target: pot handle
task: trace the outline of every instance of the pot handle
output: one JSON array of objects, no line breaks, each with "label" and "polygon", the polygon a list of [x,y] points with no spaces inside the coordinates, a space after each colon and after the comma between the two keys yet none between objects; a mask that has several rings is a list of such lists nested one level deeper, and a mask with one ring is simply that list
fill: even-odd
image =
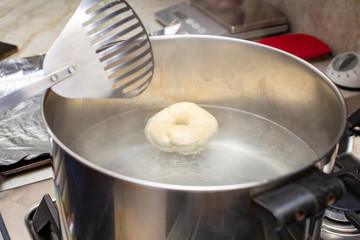
[{"label": "pot handle", "polygon": [[[314,167],[308,173],[296,180],[273,190],[259,194],[253,198],[255,212],[259,210],[262,217],[270,217],[275,226],[271,226],[279,229],[284,227],[294,222],[298,222],[309,216],[313,216],[322,212],[326,207],[331,205],[345,194],[345,185],[341,177],[348,176],[360,183],[360,170],[358,161],[355,161],[355,157],[351,154],[346,154],[351,136],[360,136],[360,108],[348,117],[347,127],[340,142],[340,153],[337,158],[336,165],[341,170],[330,175],[326,174]],[[356,214],[349,212],[344,214],[350,222],[355,226],[360,226],[360,217]]]},{"label": "pot handle", "polygon": [[345,193],[345,186],[341,180],[325,173],[319,170],[314,167],[306,174],[299,179],[264,193],[257,195],[252,199],[256,206],[255,209],[259,209],[262,216],[266,215],[271,218],[276,225],[275,228],[280,229],[292,223],[300,221],[309,216],[312,216],[321,212],[327,207],[331,205]]}]

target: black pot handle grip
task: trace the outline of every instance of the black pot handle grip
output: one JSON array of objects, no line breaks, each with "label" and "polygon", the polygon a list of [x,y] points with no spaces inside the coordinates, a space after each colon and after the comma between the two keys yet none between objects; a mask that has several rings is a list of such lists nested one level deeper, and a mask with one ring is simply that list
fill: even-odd
[{"label": "black pot handle grip", "polygon": [[301,221],[307,217],[312,216],[321,212],[328,206],[332,204],[345,193],[345,187],[342,181],[317,169],[313,168],[311,171],[300,178],[276,189],[258,195],[253,198],[255,205],[256,212],[260,212],[263,218],[266,214],[266,216],[271,218],[271,222],[276,223],[274,227],[279,229],[295,222]]},{"label": "black pot handle grip", "polygon": [[[327,207],[333,204],[336,200],[341,198],[345,194],[346,190],[345,183],[341,180],[345,176],[350,177],[355,181],[360,182],[360,170],[358,161],[355,162],[353,154],[342,154],[347,148],[348,142],[351,137],[360,135],[360,108],[348,117],[347,128],[340,143],[340,154],[338,155],[336,165],[341,170],[330,175],[325,173],[313,167],[310,172],[306,173],[301,177],[296,180],[274,189],[260,194],[253,198],[253,208],[255,213],[260,215],[260,217],[269,219],[272,224],[272,228],[280,229],[291,224],[302,220],[309,216],[313,216],[322,212]],[[344,214],[350,222],[356,227],[360,227],[360,220],[358,215],[349,212]]]}]

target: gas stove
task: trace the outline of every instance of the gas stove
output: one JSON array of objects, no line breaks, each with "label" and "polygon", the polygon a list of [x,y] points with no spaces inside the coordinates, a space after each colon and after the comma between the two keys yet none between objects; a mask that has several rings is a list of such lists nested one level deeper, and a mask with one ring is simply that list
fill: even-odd
[{"label": "gas stove", "polygon": [[321,235],[323,240],[334,240],[347,239],[352,240],[359,239],[360,237],[360,233],[358,229],[352,224],[347,220],[343,212],[341,211],[339,212],[335,210],[331,209],[332,210],[326,210],[324,220],[323,218],[322,227],[322,231]]},{"label": "gas stove", "polygon": [[347,191],[343,197],[336,202],[330,207],[325,210],[325,212],[322,224],[322,237],[324,240],[341,239],[360,239],[360,189],[359,184],[360,180],[359,157],[358,153],[359,147],[355,145],[355,141],[359,141],[359,137],[349,136],[351,137],[345,137],[341,143],[344,145],[343,149],[339,148],[344,152],[340,152],[336,160],[333,175],[341,178],[346,185]]}]

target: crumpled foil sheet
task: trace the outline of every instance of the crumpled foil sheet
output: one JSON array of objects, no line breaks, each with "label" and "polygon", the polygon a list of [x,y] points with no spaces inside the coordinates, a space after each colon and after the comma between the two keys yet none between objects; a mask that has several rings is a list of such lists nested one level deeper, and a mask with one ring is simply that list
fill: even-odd
[{"label": "crumpled foil sheet", "polygon": [[[49,137],[42,123],[40,111],[41,101],[43,94],[42,93],[27,100],[20,103],[13,108],[0,115],[0,166],[12,164],[22,159],[31,159],[41,154],[50,152],[49,141]],[[42,66],[44,55],[40,55],[33,57],[3,61],[0,62],[0,97],[7,95],[13,91],[29,84],[37,80],[43,75]]]}]

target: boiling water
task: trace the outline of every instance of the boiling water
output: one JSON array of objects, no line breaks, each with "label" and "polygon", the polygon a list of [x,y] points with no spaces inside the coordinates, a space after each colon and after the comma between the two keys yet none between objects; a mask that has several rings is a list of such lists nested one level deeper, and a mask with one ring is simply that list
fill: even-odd
[{"label": "boiling water", "polygon": [[144,134],[144,128],[148,119],[161,109],[141,109],[128,112],[109,119],[95,126],[75,140],[71,147],[73,151],[90,161],[102,167],[130,177],[156,182],[172,184],[201,186],[210,185],[225,185],[252,182],[276,177],[293,171],[318,158],[308,145],[288,130],[268,120],[239,110],[215,107],[203,107],[217,119],[219,127],[218,133],[206,149],[199,153],[192,155],[183,155],[176,153],[164,152],[158,149],[147,141]]}]

